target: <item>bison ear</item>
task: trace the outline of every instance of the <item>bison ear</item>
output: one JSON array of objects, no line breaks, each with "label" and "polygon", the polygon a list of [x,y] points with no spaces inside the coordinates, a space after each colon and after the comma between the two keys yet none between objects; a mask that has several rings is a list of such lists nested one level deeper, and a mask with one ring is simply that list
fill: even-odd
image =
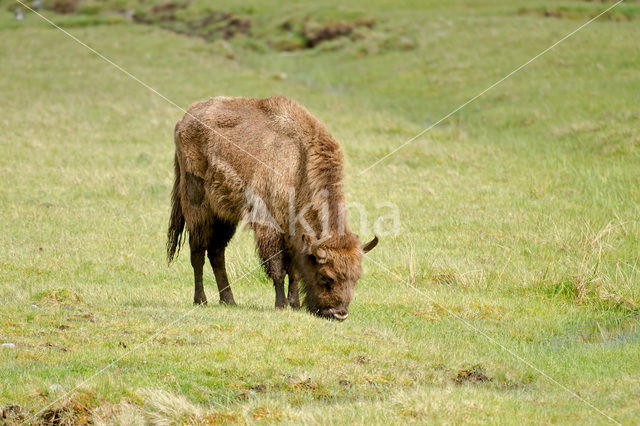
[{"label": "bison ear", "polygon": [[314,258],[315,261],[320,264],[326,263],[326,251],[319,246],[324,240],[317,240],[314,235],[308,234],[302,234],[303,252],[308,255]]},{"label": "bison ear", "polygon": [[311,234],[303,234],[302,237],[302,247],[303,253],[307,255],[311,255],[312,253],[312,247],[316,240],[315,236]]},{"label": "bison ear", "polygon": [[367,253],[377,246],[379,240],[377,236],[373,236],[375,237],[369,242],[361,246],[364,253]]}]

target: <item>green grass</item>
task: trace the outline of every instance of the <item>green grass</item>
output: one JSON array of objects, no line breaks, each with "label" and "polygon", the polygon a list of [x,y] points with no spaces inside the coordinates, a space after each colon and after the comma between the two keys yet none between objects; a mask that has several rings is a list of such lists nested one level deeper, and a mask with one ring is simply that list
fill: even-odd
[{"label": "green grass", "polygon": [[[372,16],[378,24],[361,39],[287,53],[264,47],[278,20],[319,10],[316,5],[276,2],[268,13],[256,2],[231,3],[230,10],[253,17],[253,33],[222,44],[133,23],[99,9],[81,15],[46,15],[67,26],[72,33],[181,106],[215,95],[264,96],[282,94],[295,98],[317,115],[340,141],[347,156],[347,197],[366,207],[368,226],[361,238],[369,239],[376,216],[390,212],[380,202],[399,205],[401,230],[385,236],[366,262],[346,323],[327,322],[302,312],[273,311],[274,291],[259,265],[249,230],[238,232],[227,254],[229,272],[238,307],[209,306],[192,310],[192,270],[184,253],[169,270],[163,259],[173,158],[172,129],[183,113],[30,13],[22,23],[14,20],[9,1],[0,6],[0,181],[0,302],[0,341],[16,345],[0,348],[0,407],[19,405],[24,419],[79,386],[34,420],[61,419],[115,423],[173,422],[400,423],[606,423],[610,421],[545,377],[541,371],[623,424],[638,422],[640,387],[640,140],[638,98],[640,91],[640,29],[635,22],[595,22],[370,171],[359,172],[580,25],[580,21],[520,13],[524,7],[555,6],[554,2],[374,2],[368,8],[349,6],[343,14],[337,2],[331,2],[321,17]],[[406,36],[414,44],[410,49],[386,48],[385,40]],[[205,275],[209,300],[216,301],[212,272]],[[603,9],[608,5],[574,1],[576,9]],[[531,368],[500,347],[509,349],[538,368]],[[353,210],[351,227],[359,232],[361,223]],[[466,376],[487,378],[457,383]]]}]

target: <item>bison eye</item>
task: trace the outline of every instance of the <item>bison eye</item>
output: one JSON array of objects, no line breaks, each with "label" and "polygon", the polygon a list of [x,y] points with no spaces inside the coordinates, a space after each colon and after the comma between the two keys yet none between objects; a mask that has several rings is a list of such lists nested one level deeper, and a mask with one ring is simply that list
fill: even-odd
[{"label": "bison eye", "polygon": [[321,285],[327,289],[331,289],[333,282],[330,278],[323,276],[321,276],[320,281]]}]

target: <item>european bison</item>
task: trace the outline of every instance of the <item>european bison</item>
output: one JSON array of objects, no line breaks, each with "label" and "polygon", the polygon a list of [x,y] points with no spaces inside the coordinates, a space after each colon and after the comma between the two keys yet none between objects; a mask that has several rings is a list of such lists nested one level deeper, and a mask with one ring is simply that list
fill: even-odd
[{"label": "european bison", "polygon": [[[274,282],[277,309],[287,306],[299,307],[298,281],[301,277],[305,305],[309,311],[322,317],[346,320],[355,284],[360,277],[362,256],[378,243],[377,237],[365,245],[348,229],[343,188],[343,155],[338,143],[321,123],[301,105],[283,96],[263,99],[218,97],[192,105],[175,127],[175,181],[172,194],[172,208],[168,235],[167,252],[169,264],[180,249],[185,223],[188,232],[195,283],[194,304],[207,303],[202,281],[204,259],[206,251],[215,275],[221,303],[235,304],[225,269],[225,247],[234,234],[238,222],[243,219],[254,229],[257,248],[267,273]],[[289,275],[288,297],[284,291],[284,276]]]}]

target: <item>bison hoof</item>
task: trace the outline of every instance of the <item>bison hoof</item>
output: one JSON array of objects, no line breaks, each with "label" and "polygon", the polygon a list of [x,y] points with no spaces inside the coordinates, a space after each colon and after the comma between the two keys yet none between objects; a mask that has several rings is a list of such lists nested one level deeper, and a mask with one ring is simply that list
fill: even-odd
[{"label": "bison hoof", "polygon": [[289,300],[289,305],[294,309],[300,309],[301,305],[299,300],[291,300],[290,302]]},{"label": "bison hoof", "polygon": [[236,304],[233,298],[229,299],[223,299],[221,298],[219,302],[219,304],[224,305],[228,305],[235,306]]},{"label": "bison hoof", "polygon": [[207,301],[206,296],[202,295],[203,296],[198,296],[194,297],[194,305],[206,305],[207,303]]}]

